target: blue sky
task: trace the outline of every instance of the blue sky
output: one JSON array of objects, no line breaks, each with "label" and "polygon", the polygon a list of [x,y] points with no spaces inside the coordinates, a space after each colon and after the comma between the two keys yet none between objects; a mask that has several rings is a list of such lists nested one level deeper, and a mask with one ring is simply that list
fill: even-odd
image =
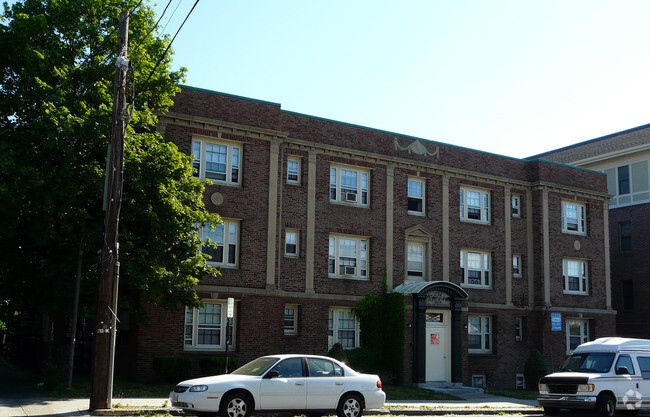
[{"label": "blue sky", "polygon": [[[188,67],[187,85],[278,103],[287,110],[514,157],[521,158],[645,124],[650,122],[650,1],[554,0],[535,1],[517,0],[420,0],[387,1],[383,0],[272,0],[201,0],[173,44],[173,67]],[[161,23],[166,33],[174,34],[195,0],[173,0]],[[157,0],[156,13],[161,14],[168,0]]]}]

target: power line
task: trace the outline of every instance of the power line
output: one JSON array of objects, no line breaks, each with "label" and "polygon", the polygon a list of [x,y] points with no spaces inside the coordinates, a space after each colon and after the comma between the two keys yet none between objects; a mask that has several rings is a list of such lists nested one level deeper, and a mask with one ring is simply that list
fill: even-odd
[{"label": "power line", "polygon": [[[167,54],[177,36],[190,16],[200,0],[196,0],[194,4],[191,9],[174,35],[169,44],[150,73],[146,80],[142,86],[138,91],[144,91],[148,83],[158,67]],[[139,92],[133,96],[133,103],[135,100],[140,93]]]}]

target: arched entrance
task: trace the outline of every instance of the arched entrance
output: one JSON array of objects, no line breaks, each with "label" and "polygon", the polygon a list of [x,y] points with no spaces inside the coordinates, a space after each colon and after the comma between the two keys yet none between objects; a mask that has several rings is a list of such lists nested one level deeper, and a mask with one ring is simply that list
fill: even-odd
[{"label": "arched entrance", "polygon": [[462,384],[462,368],[461,355],[462,335],[461,312],[462,302],[468,298],[468,294],[458,285],[445,281],[432,281],[428,282],[405,283],[397,287],[393,291],[413,295],[413,330],[414,334],[413,345],[413,382],[423,384],[427,383],[444,384]]}]

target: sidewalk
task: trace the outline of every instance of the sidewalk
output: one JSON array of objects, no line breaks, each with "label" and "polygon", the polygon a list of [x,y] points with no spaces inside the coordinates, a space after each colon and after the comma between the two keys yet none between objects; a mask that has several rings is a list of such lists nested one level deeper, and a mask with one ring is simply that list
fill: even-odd
[{"label": "sidewalk", "polygon": [[[89,399],[64,399],[25,397],[13,399],[0,399],[0,417],[45,416],[131,416],[145,411],[154,414],[186,415],[180,410],[169,406],[169,400],[165,398],[149,398],[113,399],[112,404],[113,408],[108,410],[96,410],[92,412],[88,411]],[[463,389],[451,389],[444,392],[466,399],[454,401],[389,401],[383,409],[365,411],[367,415],[380,414],[405,415],[442,415],[491,414],[511,414],[538,415],[542,414],[542,410],[537,406],[536,401],[514,399],[484,394],[480,392]],[[6,393],[0,393],[0,397],[4,397]]]},{"label": "sidewalk", "polygon": [[[169,398],[112,398],[112,409],[89,412],[89,398],[75,399],[43,398],[41,393],[21,379],[8,364],[0,359],[0,417],[45,416],[130,416],[145,412],[151,415],[159,414],[186,415],[179,409],[170,407]],[[518,413],[527,415],[542,414],[542,409],[537,406],[537,401],[515,399],[485,394],[480,390],[468,388],[439,388],[435,390],[464,399],[453,401],[389,401],[382,409],[366,411],[366,415],[381,414],[406,415],[431,415],[502,414],[511,414]]]}]

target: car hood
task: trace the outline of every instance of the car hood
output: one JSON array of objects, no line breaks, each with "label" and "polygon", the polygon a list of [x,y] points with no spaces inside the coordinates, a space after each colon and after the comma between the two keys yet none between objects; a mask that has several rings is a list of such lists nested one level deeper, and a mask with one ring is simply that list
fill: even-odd
[{"label": "car hood", "polygon": [[206,385],[217,384],[223,382],[232,383],[255,380],[256,379],[258,380],[262,378],[259,376],[240,375],[234,374],[223,374],[221,375],[210,376],[186,380],[181,382],[176,385],[185,385],[189,386],[196,385]]}]

